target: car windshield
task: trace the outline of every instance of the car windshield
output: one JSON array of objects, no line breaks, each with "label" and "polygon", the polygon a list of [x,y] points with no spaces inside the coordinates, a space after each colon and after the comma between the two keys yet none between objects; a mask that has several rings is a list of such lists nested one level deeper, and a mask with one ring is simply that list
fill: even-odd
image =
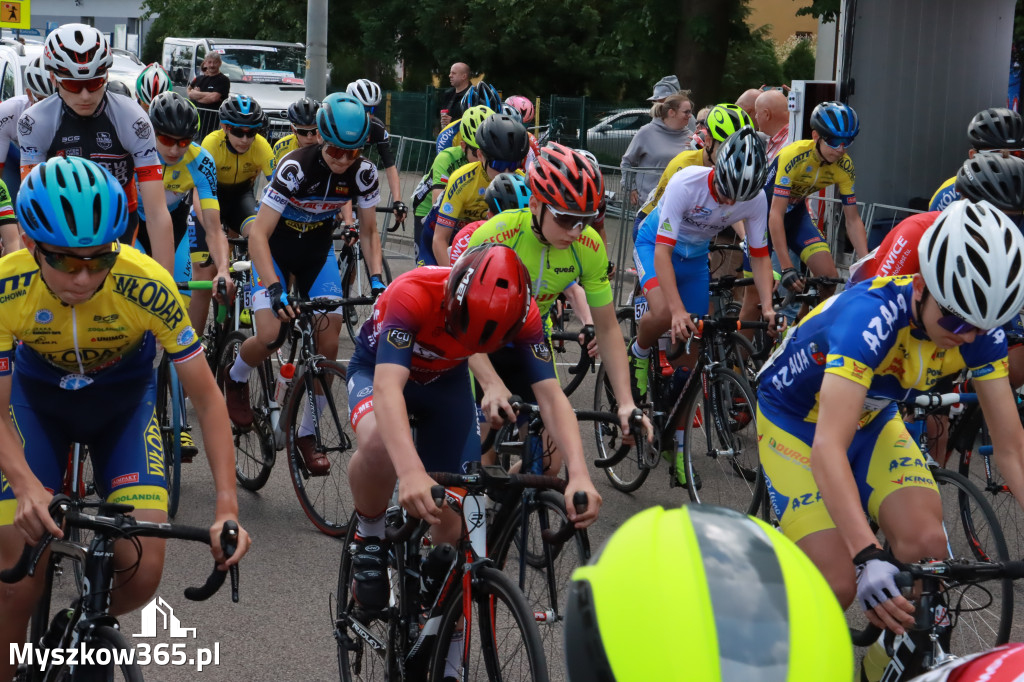
[{"label": "car windshield", "polygon": [[221,71],[233,82],[254,82],[304,84],[306,54],[304,48],[289,46],[229,44],[218,44],[213,46],[213,50],[221,55],[222,61]]},{"label": "car windshield", "polygon": [[144,65],[138,60],[126,55],[115,53],[113,56],[113,63],[111,67],[111,71],[133,73],[141,71]]}]

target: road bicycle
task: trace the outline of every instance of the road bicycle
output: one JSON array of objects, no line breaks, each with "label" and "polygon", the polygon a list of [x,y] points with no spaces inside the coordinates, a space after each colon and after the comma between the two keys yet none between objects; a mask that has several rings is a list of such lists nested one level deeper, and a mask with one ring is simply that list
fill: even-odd
[{"label": "road bicycle", "polygon": [[[363,255],[359,237],[359,227],[357,219],[353,225],[340,224],[332,236],[336,244],[336,255],[341,276],[342,294],[346,299],[360,300],[371,296],[370,278],[372,274]],[[372,313],[372,297],[368,303],[351,302],[344,307],[345,326],[351,340],[354,344],[363,325]],[[392,276],[389,264],[381,248],[382,267],[381,275],[385,285],[390,284]],[[402,223],[397,223],[392,228],[382,231],[382,237],[398,228]],[[376,213],[391,213],[391,208],[377,207]]]}]

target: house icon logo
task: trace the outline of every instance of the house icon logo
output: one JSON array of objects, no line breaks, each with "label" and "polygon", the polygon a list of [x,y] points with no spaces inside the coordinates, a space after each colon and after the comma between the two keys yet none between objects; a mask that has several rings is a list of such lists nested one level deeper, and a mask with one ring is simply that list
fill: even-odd
[{"label": "house icon logo", "polygon": [[165,631],[170,638],[186,638],[190,636],[196,639],[196,628],[186,628],[182,627],[178,618],[174,615],[172,607],[161,597],[156,597],[141,610],[141,616],[142,632],[131,635],[137,638],[156,638],[159,631]]}]

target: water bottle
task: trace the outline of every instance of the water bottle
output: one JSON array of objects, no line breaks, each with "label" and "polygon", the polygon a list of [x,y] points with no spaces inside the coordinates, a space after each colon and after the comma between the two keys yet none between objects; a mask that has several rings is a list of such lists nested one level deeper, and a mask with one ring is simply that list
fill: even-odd
[{"label": "water bottle", "polygon": [[454,563],[457,555],[455,548],[450,543],[443,543],[434,547],[423,560],[420,569],[420,583],[421,601],[425,609],[429,608],[440,591],[447,573]]},{"label": "water bottle", "polygon": [[276,380],[274,396],[274,401],[280,405],[283,401],[295,373],[295,366],[291,363],[283,363],[280,368]]}]

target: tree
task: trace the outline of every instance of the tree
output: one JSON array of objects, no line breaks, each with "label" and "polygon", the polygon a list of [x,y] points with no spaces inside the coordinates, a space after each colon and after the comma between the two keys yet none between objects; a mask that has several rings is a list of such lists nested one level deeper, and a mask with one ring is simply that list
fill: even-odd
[{"label": "tree", "polygon": [[797,10],[796,14],[799,16],[812,16],[827,23],[837,21],[840,12],[842,0],[812,0],[810,5],[804,6]]},{"label": "tree", "polygon": [[789,83],[795,80],[809,80],[814,78],[816,58],[810,39],[799,40],[782,64],[782,70],[784,78],[784,82]]}]

